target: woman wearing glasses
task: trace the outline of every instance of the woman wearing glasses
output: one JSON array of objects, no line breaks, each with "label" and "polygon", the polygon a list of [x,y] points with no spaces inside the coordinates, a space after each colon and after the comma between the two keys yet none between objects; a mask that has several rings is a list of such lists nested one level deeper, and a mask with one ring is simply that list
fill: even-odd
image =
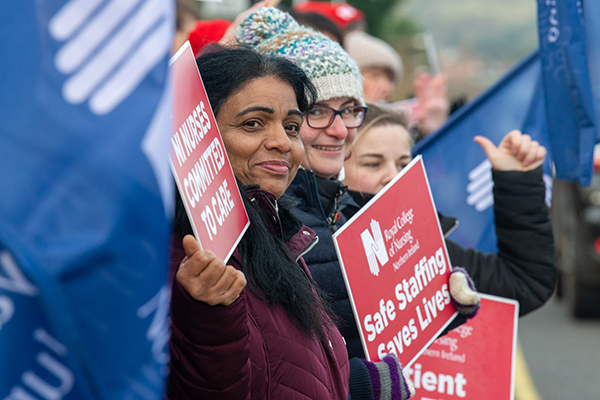
[{"label": "woman wearing glasses", "polygon": [[[331,296],[333,312],[342,322],[338,327],[345,338],[355,338],[347,348],[350,355],[362,353],[357,329],[331,234],[346,222],[342,212],[348,206],[357,206],[339,179],[346,156],[367,111],[364,101],[361,75],[357,65],[339,45],[320,33],[300,25],[288,14],[272,8],[264,8],[248,16],[242,23],[237,33],[238,40],[244,45],[253,46],[259,53],[282,56],[292,61],[303,69],[317,90],[317,102],[315,107],[306,114],[300,133],[305,149],[305,156],[295,178],[286,192],[296,198],[299,204],[291,211],[306,225],[313,229],[320,239],[315,246],[303,256],[316,283],[324,292]],[[394,355],[388,355],[380,362],[374,363],[358,358],[350,359],[350,399],[408,399],[414,390],[408,380],[404,379],[400,365]]]},{"label": "woman wearing glasses", "polygon": [[355,104],[362,100],[346,96],[344,97],[319,101],[315,107],[306,114],[305,125],[302,131],[302,139],[305,145],[306,156],[303,162],[303,167],[314,172],[317,177],[327,180],[337,178],[343,164],[344,156],[348,154],[348,150],[356,134],[356,127],[361,126],[367,107]]}]

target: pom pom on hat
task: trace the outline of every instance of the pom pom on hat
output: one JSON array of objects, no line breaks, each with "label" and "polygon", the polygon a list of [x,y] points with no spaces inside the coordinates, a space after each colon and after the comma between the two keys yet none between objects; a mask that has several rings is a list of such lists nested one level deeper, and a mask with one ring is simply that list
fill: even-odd
[{"label": "pom pom on hat", "polygon": [[318,101],[323,101],[335,98],[348,97],[355,99],[359,104],[364,105],[364,93],[362,87],[362,78],[357,64],[337,42],[333,41],[325,35],[305,26],[300,25],[287,13],[275,8],[261,8],[244,19],[238,29],[236,36],[240,43],[251,47],[263,54],[284,57],[302,68],[318,91]]},{"label": "pom pom on hat", "polygon": [[250,14],[242,23],[238,29],[237,37],[240,42],[246,45],[254,47],[271,38],[287,31],[299,30],[300,26],[290,14],[282,12],[276,9],[263,8],[254,13]]}]

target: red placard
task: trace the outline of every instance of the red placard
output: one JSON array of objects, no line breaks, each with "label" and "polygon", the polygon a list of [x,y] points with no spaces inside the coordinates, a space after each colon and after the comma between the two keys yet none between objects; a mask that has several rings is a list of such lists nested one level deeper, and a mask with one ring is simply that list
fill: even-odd
[{"label": "red placard", "polygon": [[449,259],[421,157],[416,157],[404,170],[337,232],[333,236],[367,359],[378,360],[387,352],[395,352],[403,365],[409,366],[449,323],[457,313],[451,303],[448,288],[448,278],[451,271]]},{"label": "red placard", "polygon": [[213,251],[217,257],[227,261],[249,225],[249,222],[230,163],[198,70],[189,42],[186,42],[172,58],[170,64],[174,85],[174,110],[173,114],[175,131],[171,137],[170,165],[194,232],[201,248]]},{"label": "red placard", "polygon": [[416,393],[414,400],[482,400],[512,400],[514,395],[514,371],[517,337],[517,326],[519,305],[517,301],[488,295],[481,295],[481,307],[476,318],[472,319],[435,341],[415,362],[407,371],[415,385]]}]

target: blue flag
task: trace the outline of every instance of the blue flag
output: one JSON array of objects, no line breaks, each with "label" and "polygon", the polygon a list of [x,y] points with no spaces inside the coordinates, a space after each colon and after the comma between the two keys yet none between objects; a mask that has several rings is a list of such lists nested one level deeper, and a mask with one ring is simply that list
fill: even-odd
[{"label": "blue flag", "polygon": [[[546,113],[550,142],[557,178],[578,182],[583,185],[589,185],[591,180],[594,146],[598,139],[597,116],[598,108],[594,111],[594,100],[589,71],[599,67],[597,49],[600,44],[597,28],[600,17],[600,10],[594,1],[554,0],[538,0],[538,20],[540,43],[540,56],[542,65]],[[588,67],[588,49],[594,56],[595,65]],[[598,85],[598,72],[594,70],[596,85]],[[586,7],[586,17],[584,22],[584,3]],[[586,37],[586,24],[589,31]],[[597,97],[600,93],[596,89]]]},{"label": "blue flag", "polygon": [[[450,238],[464,246],[491,252],[498,250],[494,224],[491,165],[481,147],[473,141],[474,136],[479,135],[487,137],[497,145],[508,132],[517,129],[529,135],[547,148],[548,144],[540,72],[539,54],[535,52],[523,60],[494,85],[453,114],[442,128],[417,143],[413,150],[413,154],[422,154],[436,207],[441,213],[458,218],[460,224]],[[546,175],[547,191],[551,191],[551,179]],[[545,169],[549,169],[549,162],[546,161]]]},{"label": "blue flag", "polygon": [[[586,45],[588,61],[588,69],[590,76],[590,80],[594,102],[595,118],[596,124],[600,123],[600,2],[596,1],[584,1],[583,6],[584,25],[586,36]],[[596,129],[596,142],[600,142],[600,129]]]},{"label": "blue flag", "polygon": [[168,59],[174,27],[173,2],[157,0],[26,0],[0,2],[0,283],[0,398],[15,400],[54,399],[162,399],[168,357],[168,313],[167,257],[170,214],[173,192],[167,156],[171,101],[168,85]]}]

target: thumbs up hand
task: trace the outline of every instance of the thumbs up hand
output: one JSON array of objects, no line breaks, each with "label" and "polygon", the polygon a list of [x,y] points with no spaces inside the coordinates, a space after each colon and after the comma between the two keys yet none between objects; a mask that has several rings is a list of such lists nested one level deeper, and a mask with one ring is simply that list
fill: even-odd
[{"label": "thumbs up hand", "polygon": [[244,274],[232,266],[227,265],[210,251],[201,250],[198,243],[193,236],[188,235],[183,238],[183,244],[186,256],[182,261],[176,275],[176,279],[193,299],[203,302],[212,306],[219,305],[227,306],[233,303],[240,295],[246,284],[246,280]]},{"label": "thumbs up hand", "polygon": [[488,138],[480,136],[475,136],[474,141],[482,147],[491,163],[493,169],[503,171],[529,171],[534,169],[543,164],[547,152],[546,149],[528,135],[522,134],[519,130],[514,130],[505,135],[497,148]]}]

